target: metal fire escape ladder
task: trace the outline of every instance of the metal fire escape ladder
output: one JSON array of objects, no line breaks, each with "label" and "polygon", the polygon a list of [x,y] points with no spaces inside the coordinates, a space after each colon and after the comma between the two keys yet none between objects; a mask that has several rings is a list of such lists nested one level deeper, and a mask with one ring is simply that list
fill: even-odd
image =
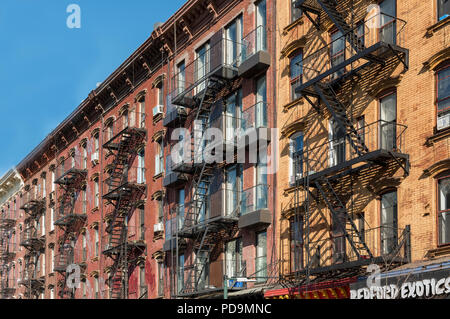
[{"label": "metal fire escape ladder", "polygon": [[[341,229],[344,233],[344,235],[350,244],[358,259],[359,259],[361,255],[367,255],[371,258],[373,258],[373,255],[364,240],[361,234],[354,223],[351,217],[348,213],[346,207],[342,202],[339,197],[334,190],[331,184],[327,179],[324,179],[320,181],[315,181],[315,184],[325,201],[332,214],[334,220],[340,223]],[[342,225],[342,221],[339,217],[338,213],[343,213],[346,221],[346,225]],[[346,227],[347,223],[350,227],[351,235],[349,233]]]},{"label": "metal fire escape ladder", "polygon": [[[334,0],[298,0],[295,6],[301,9],[312,23],[319,29],[318,25],[318,21],[312,19],[308,12],[310,12],[320,17],[320,8],[325,11],[325,12],[340,32],[344,35],[346,40],[355,51],[356,52],[362,52],[365,48],[364,43],[360,40],[355,32],[355,29],[350,27],[341,14],[336,10],[337,2]],[[384,65],[384,61],[371,54],[368,55],[363,58],[371,61],[382,64]]]}]

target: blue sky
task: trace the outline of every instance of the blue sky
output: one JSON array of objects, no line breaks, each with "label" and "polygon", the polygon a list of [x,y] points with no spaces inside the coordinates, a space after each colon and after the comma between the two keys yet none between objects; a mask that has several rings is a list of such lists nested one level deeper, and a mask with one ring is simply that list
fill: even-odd
[{"label": "blue sky", "polygon": [[[0,176],[17,164],[30,152],[67,116],[71,113],[97,84],[105,79],[150,36],[155,22],[165,22],[186,0],[131,0],[127,1],[107,0],[1,0],[0,7],[0,138]],[[69,15],[66,10],[70,4],[77,4],[81,9],[81,29],[69,29],[65,23]]]}]

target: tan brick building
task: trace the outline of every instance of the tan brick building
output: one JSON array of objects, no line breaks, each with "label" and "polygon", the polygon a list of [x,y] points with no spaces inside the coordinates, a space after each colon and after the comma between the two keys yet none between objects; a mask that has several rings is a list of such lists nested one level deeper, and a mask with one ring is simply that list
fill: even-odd
[{"label": "tan brick building", "polygon": [[295,1],[278,6],[279,11],[277,23],[280,27],[279,49],[278,126],[281,130],[280,148],[279,199],[281,276],[293,289],[268,292],[266,297],[294,295],[298,298],[349,298],[350,285],[359,276],[367,275],[366,267],[375,262],[385,271],[401,266],[407,268],[420,261],[432,264],[448,260],[449,224],[446,210],[448,163],[448,129],[447,112],[449,93],[449,5],[439,1],[332,1],[319,1]]}]

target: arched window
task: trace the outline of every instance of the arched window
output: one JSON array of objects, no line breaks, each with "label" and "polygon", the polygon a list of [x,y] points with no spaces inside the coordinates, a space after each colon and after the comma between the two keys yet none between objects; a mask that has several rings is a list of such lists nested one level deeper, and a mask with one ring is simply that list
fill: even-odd
[{"label": "arched window", "polygon": [[446,128],[450,126],[450,60],[447,60],[439,66],[436,70],[436,97],[437,119],[437,129],[440,130]]}]

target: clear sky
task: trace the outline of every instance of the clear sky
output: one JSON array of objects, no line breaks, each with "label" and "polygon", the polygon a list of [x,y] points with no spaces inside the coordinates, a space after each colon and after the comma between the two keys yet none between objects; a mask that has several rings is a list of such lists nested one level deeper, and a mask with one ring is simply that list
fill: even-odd
[{"label": "clear sky", "polygon": [[[66,117],[87,97],[88,93],[104,80],[150,36],[155,22],[164,22],[184,4],[187,0],[130,0],[126,1],[110,0],[0,0],[0,7],[0,177],[9,169],[16,165],[30,152]],[[71,4],[77,4],[81,10],[81,29],[68,29],[66,22],[71,13],[67,13],[66,9]]]}]

